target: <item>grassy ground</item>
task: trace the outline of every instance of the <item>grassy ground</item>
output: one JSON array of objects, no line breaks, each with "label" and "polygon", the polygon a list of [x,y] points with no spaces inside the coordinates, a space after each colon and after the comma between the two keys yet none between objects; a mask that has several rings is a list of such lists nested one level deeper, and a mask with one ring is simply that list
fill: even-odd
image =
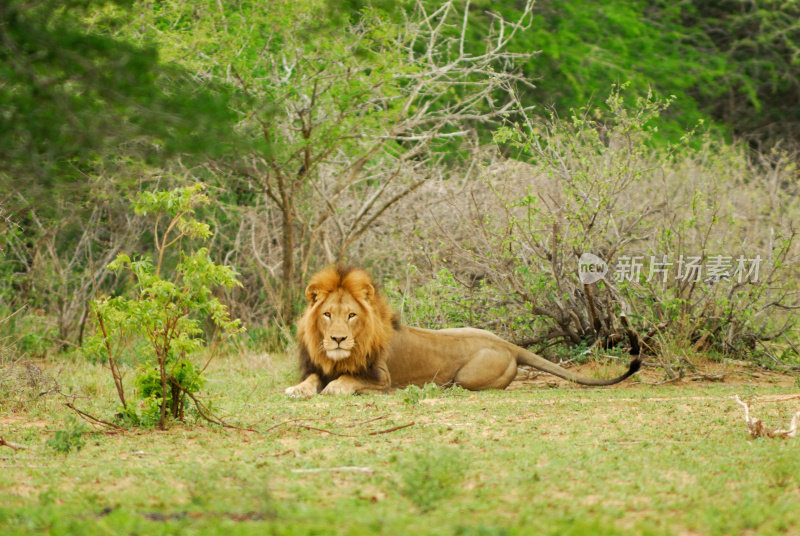
[{"label": "grassy ground", "polygon": [[[217,361],[204,393],[227,420],[256,428],[256,433],[195,424],[174,426],[168,431],[133,431],[111,434],[81,430],[56,394],[21,405],[6,400],[0,415],[0,437],[28,447],[24,450],[0,449],[0,534],[103,534],[453,534],[797,534],[800,530],[800,440],[748,439],[741,411],[731,398],[734,393],[752,399],[755,414],[772,426],[784,426],[800,404],[794,379],[755,372],[733,375],[726,371],[726,382],[648,385],[639,380],[606,390],[564,386],[548,387],[544,377],[513,385],[514,390],[499,392],[430,391],[389,395],[288,400],[280,393],[295,379],[290,359],[252,356]],[[59,380],[63,390],[79,393],[78,406],[106,417],[112,414],[114,394],[110,379],[100,367],[80,363],[50,364],[45,369]],[[86,445],[65,455],[57,452],[58,445],[73,440]],[[643,375],[645,381],[657,380],[657,371]]]}]

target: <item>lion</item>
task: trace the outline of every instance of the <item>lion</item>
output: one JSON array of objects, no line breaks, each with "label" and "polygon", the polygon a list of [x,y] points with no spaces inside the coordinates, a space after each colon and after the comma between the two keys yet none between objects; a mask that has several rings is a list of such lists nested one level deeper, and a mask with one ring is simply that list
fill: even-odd
[{"label": "lion", "polygon": [[505,389],[516,376],[518,364],[524,364],[579,384],[594,386],[605,386],[619,383],[637,372],[640,366],[640,359],[633,359],[624,375],[611,379],[596,379],[573,373],[525,349],[506,341],[487,331],[474,328],[456,328],[432,330],[401,325],[398,317],[375,287],[369,274],[361,268],[335,266],[324,269],[312,277],[305,292],[308,305],[298,324],[299,359],[302,381],[286,389],[286,394],[295,397],[310,397],[314,395],[384,393],[392,389],[432,382],[440,386],[457,385],[469,390]]}]

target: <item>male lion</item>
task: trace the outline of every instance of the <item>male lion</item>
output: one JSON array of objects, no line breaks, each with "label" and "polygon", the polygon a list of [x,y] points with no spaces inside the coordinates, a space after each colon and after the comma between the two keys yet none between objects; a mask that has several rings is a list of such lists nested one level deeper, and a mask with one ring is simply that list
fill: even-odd
[{"label": "male lion", "polygon": [[508,342],[487,331],[471,328],[432,330],[401,326],[397,316],[374,287],[370,277],[364,270],[357,268],[329,267],[313,276],[306,290],[308,306],[298,326],[302,382],[285,390],[286,394],[297,397],[309,397],[316,394],[346,394],[380,392],[412,384],[421,386],[428,382],[443,386],[455,384],[470,390],[503,389],[515,378],[518,364],[524,364],[580,384],[599,386],[615,384],[629,377],[639,369],[640,363],[638,359],[632,361],[626,373],[612,380],[595,379],[575,374],[535,354]]}]

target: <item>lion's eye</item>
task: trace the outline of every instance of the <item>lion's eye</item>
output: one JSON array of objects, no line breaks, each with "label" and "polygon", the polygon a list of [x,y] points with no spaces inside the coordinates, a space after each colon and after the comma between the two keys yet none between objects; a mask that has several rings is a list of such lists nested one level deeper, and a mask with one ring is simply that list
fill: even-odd
[{"label": "lion's eye", "polygon": [[351,312],[350,314],[349,312],[348,319],[356,318],[354,317],[358,316],[356,314]]},{"label": "lion's eye", "polygon": [[331,313],[329,312],[325,312],[324,311],[323,316],[327,318],[331,318]]}]

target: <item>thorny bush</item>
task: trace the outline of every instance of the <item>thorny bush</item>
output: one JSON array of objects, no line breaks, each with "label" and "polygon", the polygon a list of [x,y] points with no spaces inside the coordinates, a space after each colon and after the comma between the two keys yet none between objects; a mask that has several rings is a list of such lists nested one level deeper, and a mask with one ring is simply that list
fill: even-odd
[{"label": "thorny bush", "polygon": [[[565,119],[538,120],[521,113],[523,121],[499,128],[495,139],[513,159],[484,151],[476,156],[475,175],[460,183],[438,184],[439,190],[449,189],[445,207],[432,206],[428,222],[415,222],[415,228],[427,227],[436,231],[424,233],[414,230],[418,250],[408,277],[430,282],[416,293],[401,289],[402,283],[388,285],[407,317],[431,317],[430,301],[445,300],[432,319],[451,325],[471,324],[489,328],[538,351],[581,349],[583,353],[619,348],[661,357],[677,349],[678,362],[661,361],[670,376],[692,352],[710,352],[750,359],[756,350],[766,359],[785,361],[798,353],[789,336],[798,318],[798,245],[795,226],[800,209],[792,191],[797,189],[796,172],[791,156],[775,152],[754,162],[741,147],[722,145],[703,139],[666,148],[655,143],[648,123],[670,104],[648,96],[626,105],[620,90],[613,91],[604,108],[584,109]],[[584,284],[579,276],[578,259],[588,252],[607,262],[608,271],[599,282]]]}]

